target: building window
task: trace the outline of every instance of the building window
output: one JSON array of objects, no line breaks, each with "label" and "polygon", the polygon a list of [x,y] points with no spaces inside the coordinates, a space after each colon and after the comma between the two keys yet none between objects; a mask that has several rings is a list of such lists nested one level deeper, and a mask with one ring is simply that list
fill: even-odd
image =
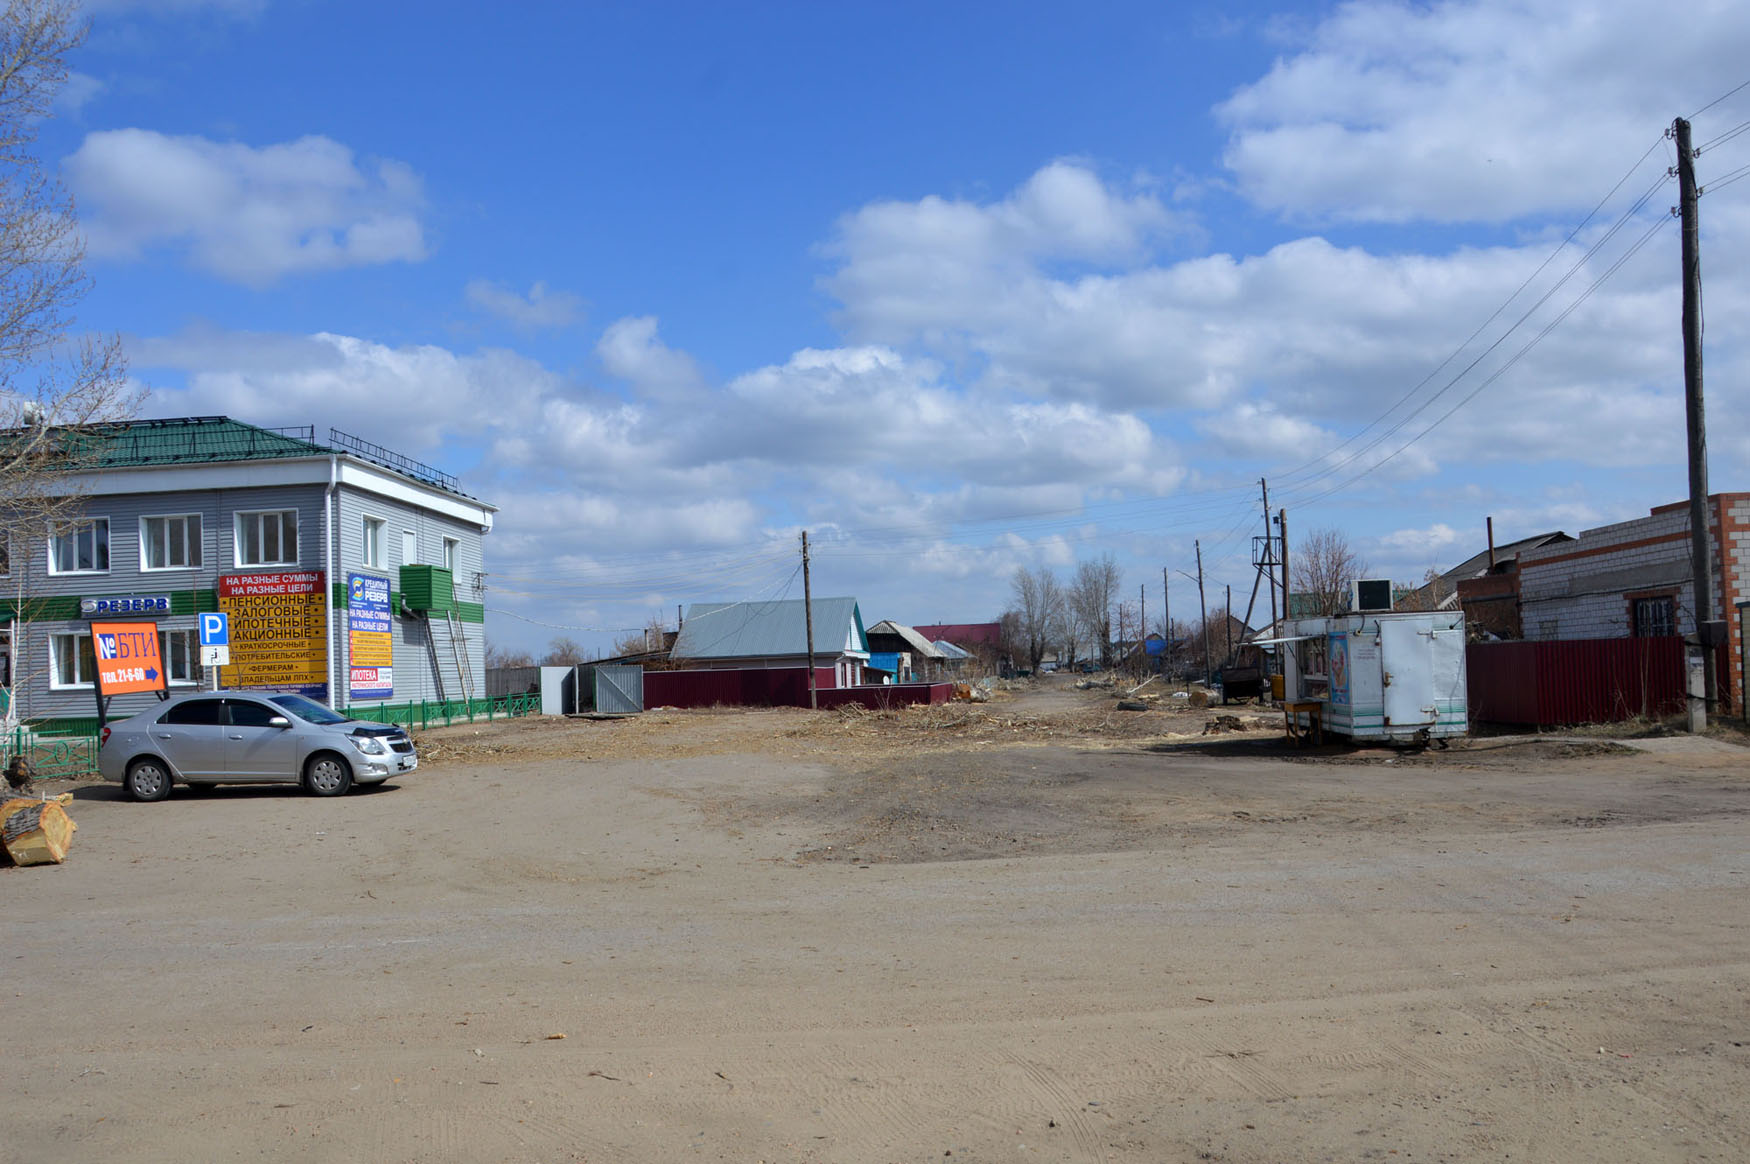
[{"label": "building window", "polygon": [[453,573],[456,568],[457,551],[459,543],[458,539],[447,537],[443,538],[442,563],[443,568]]},{"label": "building window", "polygon": [[51,688],[89,687],[94,681],[95,665],[90,632],[77,632],[50,635],[51,655]]},{"label": "building window", "polygon": [[0,577],[10,577],[10,535],[5,533],[0,533]]},{"label": "building window", "polygon": [[419,563],[417,532],[405,529],[402,533],[402,564],[410,565]]},{"label": "building window", "polygon": [[383,538],[384,520],[367,516],[362,519],[362,565],[380,569],[384,567]]},{"label": "building window", "polygon": [[174,684],[192,684],[197,681],[195,668],[199,658],[195,629],[180,630],[160,630],[158,635],[161,658],[167,680]]},{"label": "building window", "polygon": [[1675,599],[1671,596],[1655,597],[1633,599],[1633,633],[1635,637],[1649,637],[1672,636],[1677,634],[1676,624]]},{"label": "building window", "polygon": [[165,570],[198,568],[203,564],[202,545],[202,520],[199,514],[172,516],[141,518],[142,570]]},{"label": "building window", "polygon": [[236,515],[236,559],[239,565],[294,565],[298,562],[297,510],[259,512],[241,512]]},{"label": "building window", "polygon": [[77,521],[58,523],[51,527],[50,546],[50,572],[56,574],[90,572],[109,572],[109,525],[107,517]]}]

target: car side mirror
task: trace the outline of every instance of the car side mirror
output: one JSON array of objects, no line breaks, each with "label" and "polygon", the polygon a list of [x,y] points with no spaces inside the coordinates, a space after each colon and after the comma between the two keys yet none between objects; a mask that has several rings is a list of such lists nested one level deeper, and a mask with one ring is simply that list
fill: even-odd
[{"label": "car side mirror", "polygon": [[292,727],[291,722],[286,716],[274,715],[268,721],[268,726],[282,729]]}]

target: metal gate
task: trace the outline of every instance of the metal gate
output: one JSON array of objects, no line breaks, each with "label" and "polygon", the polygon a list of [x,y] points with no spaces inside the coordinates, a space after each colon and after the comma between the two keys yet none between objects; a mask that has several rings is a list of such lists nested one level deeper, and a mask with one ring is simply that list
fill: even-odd
[{"label": "metal gate", "polygon": [[581,664],[565,674],[562,686],[563,714],[629,715],[644,711],[643,668],[634,665]]},{"label": "metal gate", "polygon": [[597,665],[595,669],[595,710],[597,714],[612,715],[640,714],[644,709],[643,668],[635,665]]}]

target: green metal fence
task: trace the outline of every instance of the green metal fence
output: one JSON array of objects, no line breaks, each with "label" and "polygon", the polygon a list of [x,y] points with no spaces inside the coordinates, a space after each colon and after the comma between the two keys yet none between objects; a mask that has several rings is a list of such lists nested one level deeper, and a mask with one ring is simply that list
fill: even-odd
[{"label": "green metal fence", "polygon": [[514,718],[540,713],[540,694],[524,693],[491,699],[414,701],[351,706],[344,709],[344,714],[362,721],[400,724],[408,728],[421,730],[463,722],[491,721],[502,718]]},{"label": "green metal fence", "polygon": [[74,735],[56,736],[44,735],[19,726],[0,737],[0,768],[10,763],[15,755],[23,754],[30,762],[38,779],[76,778],[96,775],[98,768],[99,741],[95,732]]}]

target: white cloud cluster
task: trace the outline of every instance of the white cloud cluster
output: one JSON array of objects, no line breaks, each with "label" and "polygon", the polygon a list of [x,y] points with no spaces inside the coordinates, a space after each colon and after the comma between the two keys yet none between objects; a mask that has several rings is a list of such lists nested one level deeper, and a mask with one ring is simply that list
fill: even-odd
[{"label": "white cloud cluster", "polygon": [[[1393,453],[1517,357],[1497,387],[1482,388],[1481,401],[1513,396],[1514,413],[1467,426],[1468,408],[1441,426],[1441,439],[1393,456],[1394,473],[1425,472],[1454,459],[1526,455],[1584,460],[1642,455],[1619,439],[1599,440],[1608,414],[1594,407],[1575,409],[1578,396],[1620,401],[1630,417],[1652,406],[1676,361],[1678,336],[1669,314],[1670,267],[1655,250],[1642,253],[1542,342],[1531,340],[1622,252],[1620,244],[1592,258],[1542,310],[1530,310],[1540,294],[1582,257],[1584,236],[1537,274],[1556,242],[1540,238],[1519,246],[1462,247],[1443,254],[1382,254],[1313,237],[1291,240],[1254,256],[1211,255],[1168,263],[1128,264],[1064,276],[1036,258],[1035,244],[1000,226],[1014,216],[1020,195],[988,205],[886,204],[846,217],[833,251],[842,260],[825,284],[841,301],[840,319],[854,340],[930,355],[972,370],[985,393],[1092,406],[1104,413],[1188,419],[1212,453],[1285,467],[1317,459],[1348,434],[1379,420],[1368,438],[1340,453],[1357,471]],[[1460,345],[1529,279],[1533,282],[1472,345]],[[1527,322],[1491,352],[1484,349],[1528,311]],[[1121,205],[1111,192],[1089,204]]]},{"label": "white cloud cluster", "polygon": [[569,292],[550,289],[544,282],[536,281],[525,295],[493,281],[478,279],[469,282],[464,290],[468,301],[478,309],[523,331],[565,328],[581,322],[585,313],[584,300],[579,296]]},{"label": "white cloud cluster", "polygon": [[262,148],[131,128],[91,133],[63,165],[79,203],[92,257],[133,260],[157,248],[185,249],[192,264],[219,277],[252,286],[266,286],[289,274],[423,259],[427,250],[420,214],[423,204],[420,178],[407,166],[389,159],[362,166],[348,147],[320,135]]},{"label": "white cloud cluster", "polygon": [[1741,82],[1750,33],[1738,0],[1701,0],[1676,21],[1660,0],[1455,0],[1416,5],[1362,0],[1342,5],[1291,47],[1264,78],[1242,88],[1217,110],[1232,134],[1223,158],[1245,196],[1267,209],[1297,220],[1508,222],[1526,215],[1588,209],[1674,117],[1687,115]]}]

